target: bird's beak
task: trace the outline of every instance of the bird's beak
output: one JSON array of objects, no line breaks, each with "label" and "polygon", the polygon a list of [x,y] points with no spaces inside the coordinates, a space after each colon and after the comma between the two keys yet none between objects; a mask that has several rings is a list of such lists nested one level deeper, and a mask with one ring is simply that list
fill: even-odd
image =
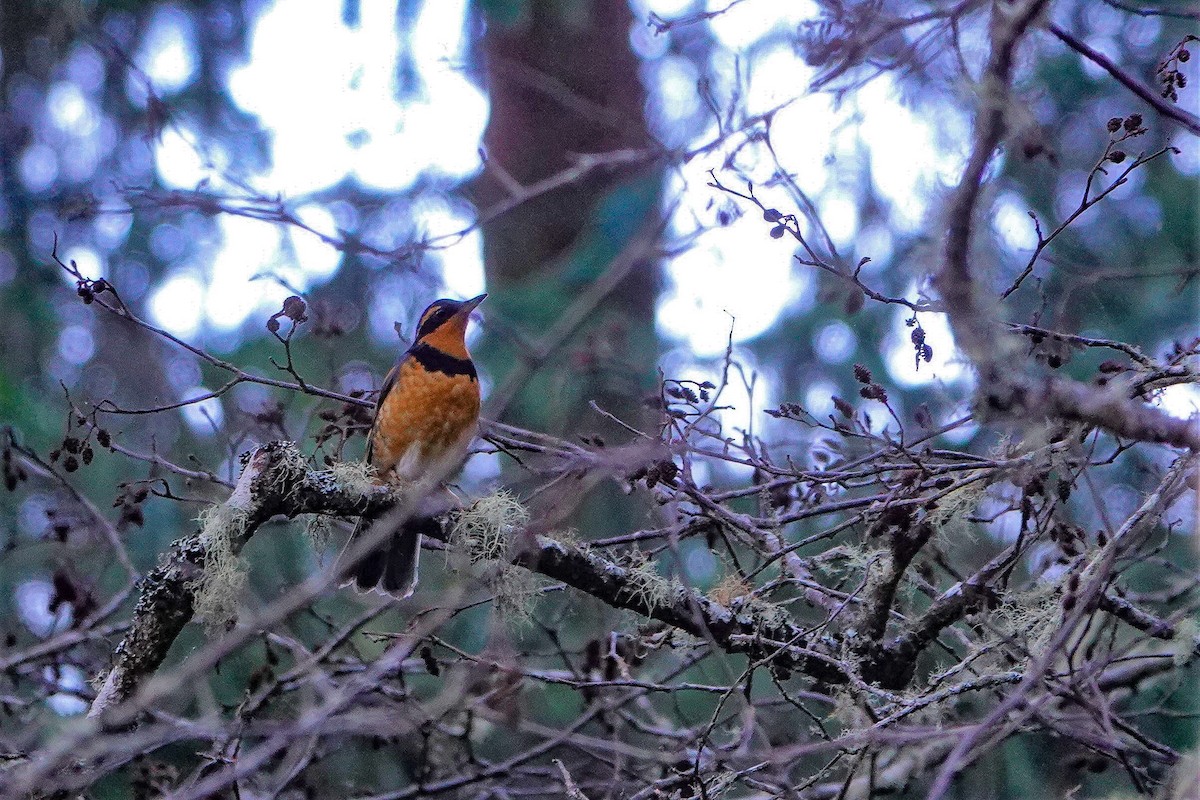
[{"label": "bird's beak", "polygon": [[461,307],[459,313],[467,316],[485,300],[488,294],[485,293],[463,302]]}]

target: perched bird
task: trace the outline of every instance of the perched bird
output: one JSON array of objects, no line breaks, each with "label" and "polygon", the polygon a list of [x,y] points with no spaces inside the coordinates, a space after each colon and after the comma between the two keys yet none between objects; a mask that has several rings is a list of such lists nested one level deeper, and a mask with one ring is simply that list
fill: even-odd
[{"label": "perched bird", "polygon": [[[376,404],[373,424],[369,434],[366,458],[381,482],[422,485],[427,493],[458,466],[477,430],[481,396],[476,370],[465,344],[465,334],[471,312],[485,299],[486,294],[465,301],[437,300],[424,311],[417,326],[415,341],[386,376]],[[360,590],[378,589],[399,598],[411,596],[417,582],[422,520],[413,516],[399,525],[381,549],[370,552],[349,568],[349,575]],[[377,521],[363,515],[355,529],[351,541],[369,529]],[[410,509],[419,498],[408,497]],[[387,523],[386,514],[378,522]]]}]

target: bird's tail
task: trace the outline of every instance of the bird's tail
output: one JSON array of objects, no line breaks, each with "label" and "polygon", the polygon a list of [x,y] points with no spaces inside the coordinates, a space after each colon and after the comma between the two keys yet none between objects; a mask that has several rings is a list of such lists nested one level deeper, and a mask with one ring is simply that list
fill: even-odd
[{"label": "bird's tail", "polygon": [[[348,583],[352,581],[359,591],[368,591],[375,589],[399,599],[408,598],[415,590],[418,578],[418,563],[424,520],[418,518],[404,521],[378,549],[368,552],[347,570]],[[376,524],[386,524],[388,520],[386,515],[378,519],[363,516],[357,524],[351,537],[351,544]]]}]

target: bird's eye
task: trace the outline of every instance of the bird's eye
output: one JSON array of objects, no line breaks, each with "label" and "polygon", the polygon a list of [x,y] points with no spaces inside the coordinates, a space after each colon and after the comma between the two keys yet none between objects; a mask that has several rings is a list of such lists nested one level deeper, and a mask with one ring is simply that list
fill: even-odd
[{"label": "bird's eye", "polygon": [[428,334],[435,330],[448,319],[453,316],[455,309],[447,304],[441,303],[436,303],[428,308],[422,316],[418,324],[417,334],[418,338]]}]

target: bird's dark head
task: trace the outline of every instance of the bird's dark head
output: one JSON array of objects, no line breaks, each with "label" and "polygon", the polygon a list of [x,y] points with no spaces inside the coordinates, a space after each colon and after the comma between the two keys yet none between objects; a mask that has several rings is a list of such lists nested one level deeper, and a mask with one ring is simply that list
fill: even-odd
[{"label": "bird's dark head", "polygon": [[447,299],[436,300],[423,312],[417,326],[416,341],[430,345],[449,354],[466,358],[465,333],[470,314],[487,297],[486,293],[465,301],[458,301]]}]

